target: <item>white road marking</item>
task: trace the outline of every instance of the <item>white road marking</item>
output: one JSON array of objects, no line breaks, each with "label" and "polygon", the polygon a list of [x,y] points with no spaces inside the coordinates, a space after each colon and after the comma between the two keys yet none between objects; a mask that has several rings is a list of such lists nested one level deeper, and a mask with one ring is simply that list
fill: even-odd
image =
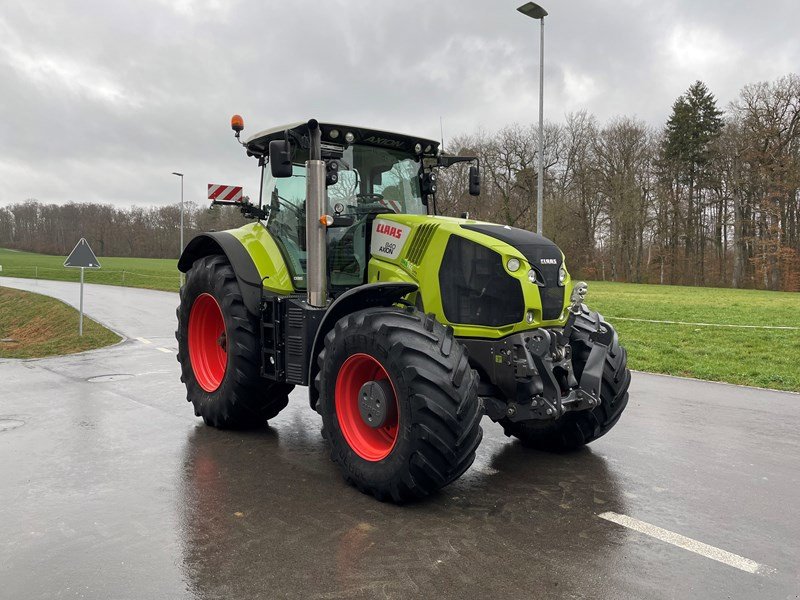
[{"label": "white road marking", "polygon": [[165,348],[161,347],[157,347],[156,349],[162,352],[167,353],[172,353],[175,351]]},{"label": "white road marking", "polygon": [[152,342],[146,338],[140,337],[135,338],[142,343],[147,344],[151,344]]},{"label": "white road marking", "polygon": [[693,539],[670,531],[631,517],[612,512],[605,512],[597,515],[601,518],[644,534],[659,540],[752,574],[768,571],[765,567],[754,561]]}]

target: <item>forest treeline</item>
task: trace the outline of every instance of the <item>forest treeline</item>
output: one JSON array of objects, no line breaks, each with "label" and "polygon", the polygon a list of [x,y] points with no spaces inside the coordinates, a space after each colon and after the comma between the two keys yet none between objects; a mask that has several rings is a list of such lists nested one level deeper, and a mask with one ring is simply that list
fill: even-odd
[{"label": "forest treeline", "polygon": [[[544,232],[564,250],[572,274],[585,278],[650,283],[745,287],[776,290],[800,291],[800,76],[792,74],[774,81],[746,85],[735,100],[723,109],[705,84],[698,81],[675,101],[666,125],[657,129],[633,117],[619,116],[602,124],[588,112],[571,113],[561,122],[546,124],[544,136],[545,189]],[[0,209],[0,247],[63,255],[74,247],[76,234],[88,238],[100,256],[177,257],[179,206],[121,208],[84,202],[57,206],[29,200]],[[471,217],[535,230],[538,130],[536,126],[511,124],[497,131],[479,131],[449,140],[448,152],[477,155],[482,163],[482,196],[470,197],[466,190],[466,164],[457,165],[440,173],[437,206],[439,213],[456,216],[468,211]],[[237,210],[186,204],[186,240],[199,232],[237,227],[245,222]]]},{"label": "forest treeline", "polygon": [[[4,208],[0,207],[0,247],[64,256],[70,252],[80,237],[86,238],[98,256],[130,256],[148,258],[178,258],[180,249],[180,204],[157,207],[138,207],[124,208],[94,203],[44,204],[33,199]],[[202,206],[187,201],[184,216],[184,233],[186,242],[202,231],[218,231],[241,226],[247,222],[237,209]]]},{"label": "forest treeline", "polygon": [[[670,116],[664,127],[656,129],[633,117],[619,117],[602,124],[588,112],[568,114],[564,122],[546,124],[544,135],[544,232],[562,247],[572,271],[582,277],[634,282],[743,287],[800,291],[800,76],[793,74],[777,80],[745,86],[735,100],[723,110],[705,84],[698,81],[674,102]],[[538,127],[511,125],[494,132],[479,131],[450,141],[448,151],[480,156],[483,181],[481,197],[471,197],[466,193],[464,168],[454,168],[439,177],[439,210],[455,216],[467,211],[474,217],[534,230],[538,156]]]}]

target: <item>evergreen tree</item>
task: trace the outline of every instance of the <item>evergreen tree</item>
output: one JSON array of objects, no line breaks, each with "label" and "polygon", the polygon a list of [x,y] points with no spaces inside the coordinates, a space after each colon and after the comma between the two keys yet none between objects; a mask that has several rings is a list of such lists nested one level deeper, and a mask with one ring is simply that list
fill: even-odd
[{"label": "evergreen tree", "polygon": [[715,97],[703,81],[697,81],[682,95],[674,102],[672,114],[666,124],[665,156],[685,166],[688,174],[696,173],[709,162],[709,150],[711,143],[720,133],[724,124],[722,117],[723,112],[718,109]]},{"label": "evergreen tree", "polygon": [[701,273],[704,268],[704,257],[705,239],[703,189],[709,185],[708,166],[712,158],[713,143],[720,134],[724,125],[723,112],[718,109],[715,97],[703,81],[697,81],[673,103],[672,113],[667,123],[662,150],[663,162],[667,165],[675,187],[676,198],[686,197],[686,217],[684,230],[685,244],[685,258],[689,265],[696,264],[699,268],[685,270],[693,273],[692,283],[702,281]]}]

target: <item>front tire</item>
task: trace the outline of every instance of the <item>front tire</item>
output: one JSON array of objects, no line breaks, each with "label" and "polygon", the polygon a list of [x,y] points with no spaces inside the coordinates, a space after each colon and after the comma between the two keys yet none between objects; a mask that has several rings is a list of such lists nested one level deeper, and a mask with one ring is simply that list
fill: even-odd
[{"label": "front tire", "polygon": [[223,255],[213,255],[197,259],[186,275],[186,281],[180,292],[181,302],[177,310],[178,324],[176,335],[178,342],[178,360],[181,365],[181,380],[187,388],[187,398],[194,406],[196,416],[202,417],[207,425],[225,429],[248,429],[262,427],[288,405],[288,395],[294,386],[270,382],[260,376],[260,346],[259,321],[245,307],[234,270]]},{"label": "front tire", "polygon": [[480,424],[482,410],[477,394],[477,375],[469,366],[465,349],[453,336],[452,330],[416,310],[381,307],[363,310],[341,318],[325,339],[325,346],[318,359],[320,371],[315,383],[320,394],[318,409],[323,419],[323,434],[331,448],[331,458],[339,467],[348,482],[381,500],[406,501],[427,496],[456,479],[471,465],[482,436]]},{"label": "front tire", "polygon": [[[600,405],[591,410],[567,413],[556,421],[532,421],[512,422],[506,419],[500,421],[506,435],[517,437],[523,445],[543,451],[564,452],[575,450],[605,435],[619,420],[627,404],[631,374],[627,367],[627,353],[614,332],[604,366]],[[591,349],[590,334],[595,331],[598,322],[608,329],[614,330],[598,313],[586,311],[577,316],[570,339],[573,355],[573,365],[576,378],[580,379]]]}]

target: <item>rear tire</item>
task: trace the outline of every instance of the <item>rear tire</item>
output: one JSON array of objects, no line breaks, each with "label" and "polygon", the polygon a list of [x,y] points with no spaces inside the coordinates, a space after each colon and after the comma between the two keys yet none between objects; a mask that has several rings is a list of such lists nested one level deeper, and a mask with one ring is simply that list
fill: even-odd
[{"label": "rear tire", "polygon": [[288,395],[294,386],[270,382],[260,376],[260,348],[259,321],[245,307],[234,270],[223,255],[213,255],[197,259],[186,275],[186,281],[180,292],[181,302],[177,310],[178,324],[176,335],[178,342],[178,360],[181,365],[181,380],[186,386],[188,399],[194,406],[196,416],[202,417],[207,425],[225,429],[248,429],[262,427],[288,405]]},{"label": "rear tire", "polygon": [[[340,319],[325,339],[324,349],[317,359],[321,370],[315,382],[320,395],[318,409],[323,419],[323,434],[331,448],[331,458],[340,468],[346,480],[362,491],[379,499],[402,502],[427,496],[456,479],[471,465],[482,436],[480,422],[483,411],[477,396],[477,374],[469,366],[465,349],[453,336],[452,330],[416,310],[379,307],[357,312]],[[387,408],[378,410],[377,423],[367,424],[373,416],[362,411],[363,392],[378,383],[381,390],[377,394]]]},{"label": "rear tire", "polygon": [[[593,410],[567,413],[556,421],[532,421],[512,422],[506,419],[500,421],[506,435],[517,437],[523,445],[543,451],[564,452],[575,450],[605,435],[618,421],[627,404],[631,375],[627,367],[627,354],[625,348],[619,344],[618,337],[615,331],[604,366],[601,404]],[[613,327],[604,321],[597,312],[580,313],[576,320],[569,343],[572,347],[575,376],[579,381],[591,349],[590,334],[595,331],[597,321],[613,331]]]}]

